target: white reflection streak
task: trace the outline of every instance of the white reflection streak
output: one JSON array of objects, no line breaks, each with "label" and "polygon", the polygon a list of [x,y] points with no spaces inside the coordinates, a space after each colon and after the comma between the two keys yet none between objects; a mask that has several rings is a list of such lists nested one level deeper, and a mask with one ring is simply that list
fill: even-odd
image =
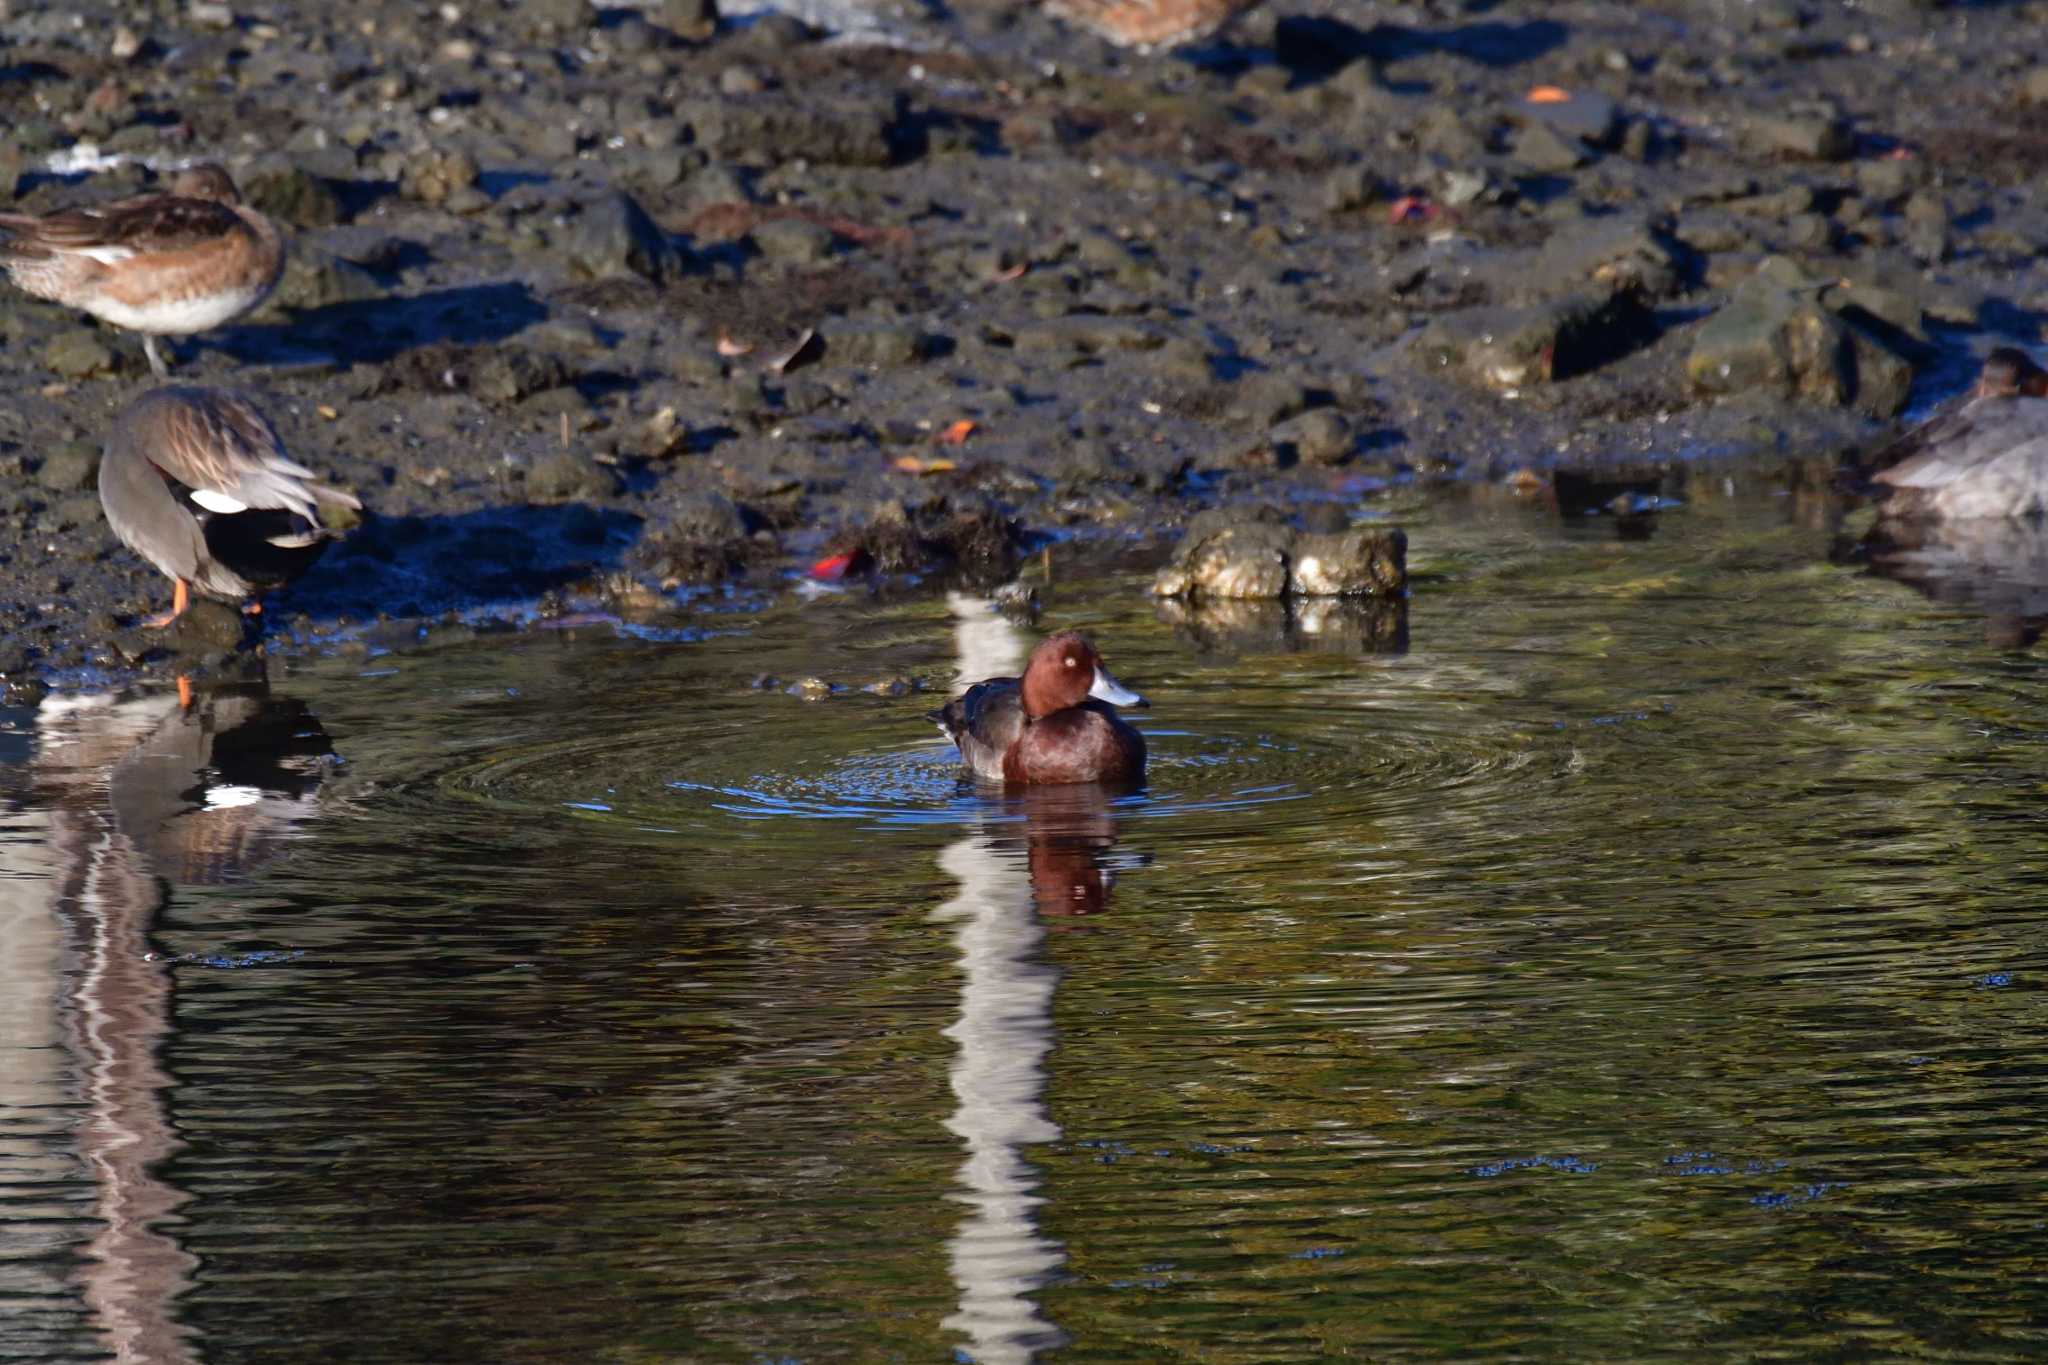
[{"label": "white reflection streak", "polygon": [[[189,1332],[176,1318],[175,1304],[197,1264],[163,1226],[186,1196],[154,1173],[178,1145],[163,1102],[170,1083],[156,1056],[170,1027],[170,981],[162,966],[148,959],[148,931],[163,893],[130,832],[116,828],[109,805],[122,763],[183,718],[176,697],[159,695],[125,702],[102,698],[48,701],[38,714],[38,768],[49,790],[63,795],[52,812],[51,845],[70,870],[59,880],[53,911],[70,924],[78,956],[75,978],[59,982],[53,997],[69,1020],[64,1032],[83,1077],[84,1120],[78,1131],[79,1153],[93,1176],[98,1229],[78,1270],[83,1296],[114,1359],[127,1365],[185,1365],[194,1359]],[[197,775],[188,769],[178,775],[187,784]]]},{"label": "white reflection streak", "polygon": [[[958,840],[940,853],[939,867],[961,883],[958,894],[932,913],[933,921],[954,921],[963,975],[960,1018],[943,1033],[959,1046],[949,1077],[959,1104],[946,1125],[968,1148],[953,1197],[972,1209],[949,1241],[951,1273],[960,1291],[959,1308],[942,1325],[969,1338],[971,1358],[982,1365],[1022,1363],[1066,1341],[1029,1296],[1060,1266],[1064,1252],[1036,1228],[1036,1173],[1020,1151],[1025,1144],[1055,1141],[1061,1132],[1044,1111],[1045,1060],[1052,1047],[1051,1007],[1059,973],[1042,959],[1044,932],[1033,903],[1027,862],[998,848],[993,837],[977,834]],[[1025,642],[1015,627],[980,598],[950,593],[960,664],[959,690],[987,676],[1016,675],[1026,654]]]}]

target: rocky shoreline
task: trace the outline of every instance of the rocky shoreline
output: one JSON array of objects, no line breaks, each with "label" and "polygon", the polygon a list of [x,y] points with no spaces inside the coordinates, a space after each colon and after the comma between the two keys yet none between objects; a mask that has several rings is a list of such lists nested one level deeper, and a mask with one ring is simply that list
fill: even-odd
[{"label": "rocky shoreline", "polygon": [[[1206,509],[1262,503],[1367,512],[1380,490],[1417,481],[1518,479],[1776,453],[1810,459],[1869,444],[1993,345],[2039,339],[2048,207],[2035,187],[2048,156],[2048,5],[1480,3],[1261,7],[1213,42],[1172,54],[1123,53],[1027,6],[872,7],[873,25],[839,37],[782,12],[720,18],[705,0],[597,9],[580,0],[439,6],[0,4],[0,177],[30,212],[140,190],[160,167],[214,158],[295,235],[293,263],[264,313],[174,348],[178,378],[255,392],[296,457],[363,496],[367,519],[275,608],[308,621],[427,618],[496,601],[657,609],[677,587],[816,572],[1001,576],[1047,535],[1159,537]],[[133,622],[162,606],[162,579],[112,539],[93,493],[99,443],[114,412],[151,381],[136,340],[10,290],[1,296],[0,671],[11,687],[222,666],[248,639],[230,611],[147,636]]]}]

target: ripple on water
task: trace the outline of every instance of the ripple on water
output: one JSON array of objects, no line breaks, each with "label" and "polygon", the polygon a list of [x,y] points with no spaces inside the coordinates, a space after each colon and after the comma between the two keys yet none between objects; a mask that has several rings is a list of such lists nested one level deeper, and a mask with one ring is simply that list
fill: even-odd
[{"label": "ripple on water", "polygon": [[[573,812],[580,818],[621,820],[655,831],[719,820],[855,821],[878,827],[967,825],[1022,818],[962,774],[955,749],[944,741],[874,749],[875,717],[868,706],[818,706],[769,728],[748,720],[650,733],[630,727],[543,745],[502,749],[438,776],[437,786],[477,802]],[[1510,797],[1521,772],[1555,749],[1560,772],[1570,747],[1546,735],[1496,730],[1471,735],[1401,723],[1392,715],[1267,707],[1258,732],[1232,731],[1228,709],[1191,716],[1183,726],[1145,726],[1150,754],[1146,787],[1110,801],[1121,817],[1151,821],[1288,809],[1285,820],[1324,819],[1349,811],[1448,813],[1465,806],[1475,815]]]}]

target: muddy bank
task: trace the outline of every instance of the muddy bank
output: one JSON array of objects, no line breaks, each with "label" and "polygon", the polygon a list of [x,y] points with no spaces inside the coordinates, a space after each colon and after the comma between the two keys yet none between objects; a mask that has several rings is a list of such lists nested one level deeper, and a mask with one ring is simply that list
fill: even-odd
[{"label": "muddy bank", "polygon": [[[857,44],[779,13],[719,21],[704,0],[600,10],[578,3],[151,8],[0,0],[0,178],[31,211],[136,190],[162,165],[211,156],[295,233],[295,261],[263,314],[174,348],[179,378],[255,389],[297,457],[362,494],[370,519],[272,607],[273,620],[427,618],[488,602],[657,609],[679,587],[807,571],[1000,577],[1050,536],[1170,538],[1191,514],[1222,503],[1330,504],[1367,519],[1386,489],[1420,481],[1499,481],[1777,452],[1811,458],[1869,440],[1990,345],[2038,339],[2048,210],[2033,187],[2048,157],[2048,87],[2035,72],[2048,5],[1501,4],[1266,6],[1198,49],[1133,55],[1014,4],[880,16]],[[115,410],[149,382],[138,340],[10,291],[0,294],[0,671],[10,680],[217,664],[242,645],[218,613],[169,638],[135,631],[166,585],[109,534],[92,491],[97,445]]]}]

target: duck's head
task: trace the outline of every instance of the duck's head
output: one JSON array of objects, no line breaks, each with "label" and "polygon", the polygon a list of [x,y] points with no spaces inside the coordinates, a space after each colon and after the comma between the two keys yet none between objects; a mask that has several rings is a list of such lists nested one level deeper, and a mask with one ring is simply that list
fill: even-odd
[{"label": "duck's head", "polygon": [[2014,347],[1998,347],[1986,357],[1975,391],[1975,396],[2008,398],[2017,396],[2048,397],[2048,371],[2039,366],[2024,352]]},{"label": "duck's head", "polygon": [[1073,707],[1090,697],[1117,706],[1143,707],[1149,704],[1144,697],[1120,684],[1106,668],[1096,647],[1080,632],[1066,631],[1050,636],[1035,649],[1027,665],[1021,686],[1024,714],[1034,719]]}]

